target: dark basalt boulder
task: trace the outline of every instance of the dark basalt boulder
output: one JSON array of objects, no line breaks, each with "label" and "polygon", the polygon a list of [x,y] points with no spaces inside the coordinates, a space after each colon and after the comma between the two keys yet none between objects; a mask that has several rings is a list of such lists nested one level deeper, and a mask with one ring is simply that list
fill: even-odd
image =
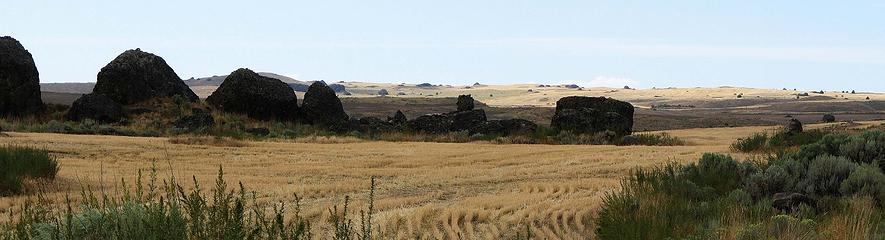
[{"label": "dark basalt boulder", "polygon": [[790,134],[798,134],[803,132],[803,124],[798,120],[794,118],[795,119],[790,119],[786,127],[785,131]]},{"label": "dark basalt boulder", "polygon": [[125,117],[123,106],[106,96],[92,93],[82,96],[73,102],[66,115],[66,119],[73,121],[78,121],[86,119],[91,119],[103,123],[114,123],[123,120]]},{"label": "dark basalt boulder", "polygon": [[321,125],[329,127],[346,123],[349,119],[348,115],[345,112],[340,100],[332,89],[322,82],[314,82],[305,94],[301,109],[305,118],[308,123]]},{"label": "dark basalt boulder", "polygon": [[487,119],[484,110],[480,109],[475,110],[470,110],[454,112],[447,114],[450,116],[452,124],[450,130],[451,131],[460,131],[469,130],[487,121]]},{"label": "dark basalt boulder", "polygon": [[610,131],[622,136],[631,134],[633,122],[634,108],[632,104],[625,102],[603,97],[594,97],[572,96],[563,98],[557,101],[555,114],[551,122],[551,127],[558,130],[567,130],[577,134]]},{"label": "dark basalt boulder", "polygon": [[800,204],[805,204],[814,207],[815,203],[813,199],[803,194],[797,193],[775,193],[772,197],[772,207],[779,210],[789,212],[793,210],[798,208]]},{"label": "dark basalt boulder", "polygon": [[401,110],[397,110],[393,117],[388,117],[388,122],[389,122],[395,125],[399,125],[406,124],[408,121],[407,117],[404,114]]},{"label": "dark basalt boulder", "polygon": [[15,39],[8,36],[0,37],[0,115],[20,116],[29,115],[41,112],[45,109],[41,96],[39,81],[39,74],[31,54]]},{"label": "dark basalt boulder", "polygon": [[824,114],[822,118],[822,121],[827,123],[831,123],[836,121],[836,117],[834,115],[830,114]]},{"label": "dark basalt boulder", "polygon": [[187,116],[182,117],[177,120],[172,125],[179,130],[189,132],[212,128],[215,123],[214,117],[208,112],[202,109],[197,108],[192,110],[192,114]]},{"label": "dark basalt boulder", "polygon": [[471,95],[459,95],[457,102],[457,111],[466,111],[473,110],[474,108],[474,100]]},{"label": "dark basalt boulder", "polygon": [[297,97],[293,91],[284,83],[280,80],[261,76],[254,72],[245,68],[241,68],[231,73],[213,94],[209,96],[206,100],[212,106],[222,111],[240,113],[245,114],[252,118],[263,120],[269,120],[273,119],[284,120],[293,120],[298,114]]},{"label": "dark basalt boulder", "polygon": [[180,96],[192,102],[199,101],[198,97],[179,77],[163,58],[150,53],[144,52],[139,49],[126,51],[118,56],[98,72],[97,81],[92,93],[104,95],[123,105],[128,105],[156,98]]},{"label": "dark basalt boulder", "polygon": [[453,125],[452,119],[449,115],[445,114],[429,114],[420,116],[410,121],[409,122],[409,127],[414,131],[418,132],[438,134],[445,133],[449,132]]}]

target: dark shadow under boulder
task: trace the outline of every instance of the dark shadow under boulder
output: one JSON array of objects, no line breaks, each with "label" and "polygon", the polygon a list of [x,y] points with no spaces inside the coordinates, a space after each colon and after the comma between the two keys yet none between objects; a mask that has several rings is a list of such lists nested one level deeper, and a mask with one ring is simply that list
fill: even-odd
[{"label": "dark shadow under boulder", "polygon": [[298,114],[297,97],[293,91],[284,83],[280,80],[261,76],[254,72],[245,68],[241,68],[231,73],[213,94],[209,96],[206,100],[212,106],[222,111],[246,114],[251,118],[262,120],[269,120],[273,119],[282,120],[293,120]]},{"label": "dark shadow under boulder", "polygon": [[73,102],[66,115],[66,119],[73,121],[79,121],[87,119],[91,119],[103,123],[114,123],[123,120],[125,117],[123,106],[106,96],[92,93],[82,96]]},{"label": "dark shadow under boulder", "polygon": [[185,116],[177,120],[172,124],[175,128],[181,131],[190,132],[203,130],[212,128],[215,123],[214,117],[210,113],[205,110],[201,109],[193,109],[191,115]]}]

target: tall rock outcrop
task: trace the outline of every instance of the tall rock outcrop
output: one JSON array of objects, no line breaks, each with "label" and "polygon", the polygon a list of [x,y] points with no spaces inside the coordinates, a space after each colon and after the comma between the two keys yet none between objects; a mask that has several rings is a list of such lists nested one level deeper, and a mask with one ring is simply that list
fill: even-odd
[{"label": "tall rock outcrop", "polygon": [[126,105],[137,103],[155,98],[180,96],[190,101],[194,102],[199,100],[198,96],[185,84],[163,58],[150,53],[144,52],[139,49],[126,51],[118,56],[98,72],[97,81],[92,93],[104,95],[121,104]]},{"label": "tall rock outcrop", "polygon": [[335,126],[345,124],[349,121],[349,117],[345,112],[340,99],[336,96],[335,91],[324,83],[319,81],[313,83],[308,89],[304,96],[304,100],[301,108],[305,121],[314,124],[328,126]]},{"label": "tall rock outcrop", "polygon": [[0,115],[23,116],[41,112],[45,107],[41,97],[39,82],[39,74],[31,54],[15,39],[8,36],[0,37]]},{"label": "tall rock outcrop", "polygon": [[585,133],[594,133],[607,131],[611,131],[618,135],[628,135],[632,133],[633,120],[634,114],[634,108],[632,104],[625,102],[603,97],[570,96],[562,98],[558,100],[554,116],[551,122],[551,127],[560,130],[565,130],[580,134]]},{"label": "tall rock outcrop", "polygon": [[245,114],[252,118],[263,120],[269,120],[273,119],[284,120],[293,120],[298,114],[297,97],[291,88],[285,83],[277,79],[261,76],[251,70],[245,68],[241,68],[228,75],[224,81],[215,92],[206,99],[209,104],[222,111],[240,113]]}]

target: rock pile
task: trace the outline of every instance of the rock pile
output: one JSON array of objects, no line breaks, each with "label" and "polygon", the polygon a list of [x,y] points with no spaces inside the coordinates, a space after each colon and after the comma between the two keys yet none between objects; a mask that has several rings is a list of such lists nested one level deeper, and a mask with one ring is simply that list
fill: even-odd
[{"label": "rock pile", "polygon": [[241,68],[231,73],[216,91],[206,99],[209,104],[218,109],[223,111],[241,113],[245,114],[252,118],[264,120],[276,119],[279,120],[290,120],[295,118],[298,112],[297,97],[290,87],[280,80],[261,76],[254,72],[245,68]]},{"label": "rock pile", "polygon": [[569,97],[565,97],[557,101],[555,113],[550,126],[558,130],[567,130],[577,134],[588,133],[595,133],[609,131],[621,136],[630,135],[632,131],[634,108],[630,103],[602,97],[594,97],[573,96]]},{"label": "rock pile", "polygon": [[6,36],[0,38],[0,115],[22,116],[41,112],[45,107],[41,97],[39,82],[39,74],[31,54],[16,39]]}]

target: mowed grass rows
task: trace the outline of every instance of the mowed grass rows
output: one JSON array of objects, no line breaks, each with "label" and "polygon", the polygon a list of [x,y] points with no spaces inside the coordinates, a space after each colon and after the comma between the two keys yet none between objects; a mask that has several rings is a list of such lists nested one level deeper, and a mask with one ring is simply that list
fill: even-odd
[{"label": "mowed grass rows", "polygon": [[[669,132],[688,142],[687,146],[664,147],[630,146],[505,145],[478,143],[465,144],[349,141],[289,142],[249,142],[247,146],[233,147],[192,144],[171,144],[166,138],[153,138],[16,133],[0,139],[0,144],[15,144],[48,149],[57,157],[61,168],[54,183],[46,187],[46,197],[61,203],[67,194],[76,199],[83,184],[111,195],[118,194],[121,180],[132,183],[139,170],[147,170],[157,163],[161,180],[173,175],[188,180],[192,175],[203,185],[211,185],[216,178],[219,165],[224,167],[226,179],[232,183],[241,182],[256,194],[259,203],[294,202],[296,194],[302,198],[303,216],[325,223],[329,216],[327,209],[342,202],[344,195],[350,196],[354,206],[365,206],[371,176],[377,177],[375,223],[380,231],[401,239],[461,236],[467,239],[490,239],[528,226],[537,238],[580,238],[593,234],[594,228],[592,220],[606,192],[617,189],[620,179],[636,167],[650,167],[669,162],[686,163],[696,161],[704,152],[729,152],[729,146],[736,138],[766,129],[762,127],[742,128],[682,130]],[[0,198],[0,216],[7,216],[25,197]]]}]

